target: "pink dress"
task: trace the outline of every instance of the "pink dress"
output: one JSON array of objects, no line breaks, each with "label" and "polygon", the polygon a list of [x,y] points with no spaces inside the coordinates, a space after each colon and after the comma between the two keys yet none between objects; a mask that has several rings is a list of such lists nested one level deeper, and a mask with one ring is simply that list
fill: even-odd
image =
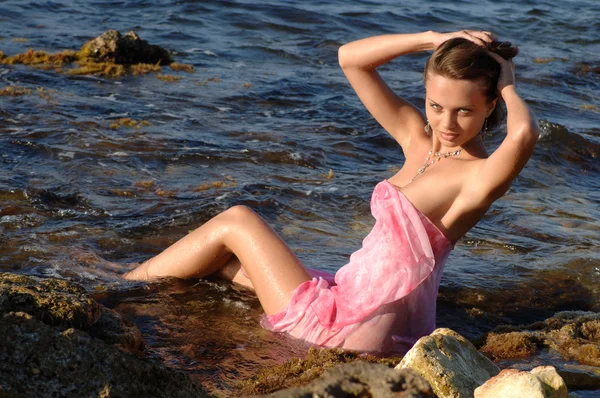
[{"label": "pink dress", "polygon": [[446,258],[453,248],[452,244],[432,222],[414,207],[404,194],[388,181],[384,180],[375,187],[371,200],[371,211],[376,221],[373,228],[363,241],[362,247],[351,255],[349,262],[334,275],[318,270],[310,269],[313,279],[298,286],[294,291],[287,307],[279,313],[264,317],[261,323],[265,328],[277,332],[286,332],[292,336],[317,345],[373,352],[406,352],[420,337],[430,334],[435,328],[436,302],[441,275]]}]

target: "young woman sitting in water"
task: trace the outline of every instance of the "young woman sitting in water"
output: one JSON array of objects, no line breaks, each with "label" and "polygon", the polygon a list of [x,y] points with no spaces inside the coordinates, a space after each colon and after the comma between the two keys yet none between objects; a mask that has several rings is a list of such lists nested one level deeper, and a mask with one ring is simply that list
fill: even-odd
[{"label": "young woman sitting in water", "polygon": [[[406,352],[417,339],[434,331],[437,292],[444,263],[454,244],[480,220],[494,201],[503,195],[532,154],[538,135],[536,120],[515,90],[514,65],[510,60],[518,51],[507,43],[498,43],[490,32],[462,31],[453,33],[431,32],[377,36],[346,44],[339,49],[339,62],[350,83],[367,109],[401,146],[406,160],[400,172],[376,185],[371,200],[371,209],[376,222],[360,249],[351,255],[349,262],[334,275],[304,267],[292,251],[261,217],[247,207],[235,206],[218,215],[156,256],[124,275],[129,280],[146,280],[160,277],[197,278],[215,274],[254,289],[266,314],[263,326],[319,345],[377,352]],[[391,90],[376,71],[378,67],[401,55],[428,50],[435,50],[425,66],[426,120],[414,106]],[[505,102],[507,111],[507,135],[496,151],[488,156],[482,136],[500,121],[499,99]]]}]

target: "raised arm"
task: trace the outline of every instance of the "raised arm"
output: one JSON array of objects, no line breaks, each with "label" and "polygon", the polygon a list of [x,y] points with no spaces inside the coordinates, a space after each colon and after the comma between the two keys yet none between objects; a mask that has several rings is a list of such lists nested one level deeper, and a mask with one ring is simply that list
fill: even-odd
[{"label": "raised arm", "polygon": [[351,85],[366,108],[385,130],[390,133],[399,144],[406,150],[411,132],[423,132],[424,120],[419,110],[410,103],[394,93],[377,72],[376,68],[399,56],[413,52],[431,50],[435,49],[434,42],[435,32],[425,32],[413,34],[394,34],[371,37],[346,44],[339,49],[339,63]]},{"label": "raised arm", "polygon": [[518,94],[515,87],[514,62],[506,60],[494,53],[488,52],[501,66],[501,73],[498,84],[498,94],[505,101],[507,112],[507,135],[499,147],[484,163],[473,183],[479,194],[487,201],[492,202],[504,194],[509,188],[513,180],[523,168],[533,153],[534,147],[539,135],[539,128],[535,117]]},{"label": "raised arm", "polygon": [[463,37],[483,45],[491,40],[489,32],[481,32],[465,30],[459,32],[441,33],[431,31],[412,34],[394,34],[371,37],[352,42],[342,46],[339,50],[339,63],[351,85],[366,108],[385,130],[389,132],[400,145],[406,153],[410,140],[415,134],[425,134],[423,129],[425,122],[421,113],[415,106],[393,92],[380,76],[376,70],[380,66],[402,55],[415,52],[433,50],[443,42],[453,37]]}]

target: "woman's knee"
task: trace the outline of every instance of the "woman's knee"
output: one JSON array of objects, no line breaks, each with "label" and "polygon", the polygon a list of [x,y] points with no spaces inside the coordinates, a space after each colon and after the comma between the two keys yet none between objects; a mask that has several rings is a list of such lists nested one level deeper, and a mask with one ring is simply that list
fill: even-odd
[{"label": "woman's knee", "polygon": [[258,214],[248,207],[244,205],[235,205],[230,208],[222,213],[221,214],[232,223],[249,223],[247,222],[262,220],[262,219]]}]

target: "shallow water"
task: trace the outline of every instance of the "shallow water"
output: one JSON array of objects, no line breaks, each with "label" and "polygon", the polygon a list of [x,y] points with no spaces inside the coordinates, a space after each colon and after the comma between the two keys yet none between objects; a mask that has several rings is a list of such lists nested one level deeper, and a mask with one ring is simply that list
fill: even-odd
[{"label": "shallow water", "polygon": [[[306,265],[333,271],[344,265],[372,225],[368,202],[374,184],[396,171],[403,161],[402,152],[360,105],[337,65],[337,47],[350,40],[381,33],[469,28],[490,30],[518,44],[522,52],[516,60],[519,90],[542,122],[543,133],[532,160],[504,198],[496,203],[479,225],[458,243],[448,262],[440,290],[438,325],[451,327],[472,338],[501,323],[530,323],[564,309],[599,310],[600,171],[600,77],[583,66],[600,64],[600,4],[596,1],[458,1],[438,7],[437,3],[377,1],[186,1],[38,2],[13,0],[0,2],[0,49],[10,56],[32,47],[52,52],[73,48],[109,29],[134,30],[144,39],[175,51],[174,60],[195,66],[196,73],[163,71],[183,78],[171,84],[150,75],[119,78],[76,77],[22,66],[0,66],[0,86],[19,85],[32,89],[32,95],[0,98],[0,144],[3,172],[0,178],[0,269],[29,274],[66,277],[81,282],[102,301],[129,316],[143,331],[152,353],[172,366],[186,369],[210,388],[231,393],[237,380],[254,374],[259,367],[272,365],[304,351],[302,344],[263,331],[258,325],[260,309],[252,294],[223,283],[166,281],[155,285],[123,283],[116,275],[132,263],[148,258],[212,216],[234,204],[248,204],[274,226]],[[422,107],[422,75],[425,54],[396,60],[382,71],[391,86]],[[151,126],[113,129],[109,126],[122,116],[151,122]],[[492,149],[503,139],[500,129],[488,141]],[[95,256],[116,262],[122,266],[97,265]]]}]

